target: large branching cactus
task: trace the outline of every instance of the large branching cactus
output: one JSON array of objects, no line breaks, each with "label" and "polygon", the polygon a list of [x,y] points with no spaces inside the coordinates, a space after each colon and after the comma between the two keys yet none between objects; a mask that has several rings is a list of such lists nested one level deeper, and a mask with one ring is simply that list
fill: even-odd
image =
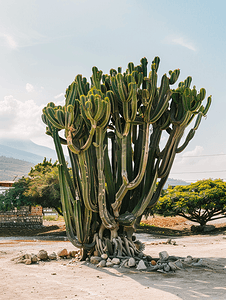
[{"label": "large branching cactus", "polygon": [[[56,106],[51,102],[43,110],[42,120],[47,126],[47,132],[54,140],[60,166],[59,170],[62,204],[68,237],[75,246],[91,252],[94,247],[101,253],[105,252],[114,256],[135,256],[139,251],[133,242],[132,236],[135,228],[136,221],[143,213],[146,208],[154,206],[158,200],[162,189],[169,175],[176,153],[183,151],[193,137],[200,123],[202,117],[206,115],[211,103],[211,97],[208,97],[206,105],[202,105],[206,92],[202,87],[198,93],[195,87],[190,87],[192,78],[188,77],[184,82],[180,82],[176,89],[171,89],[179,77],[180,70],[169,71],[169,75],[164,74],[161,79],[160,87],[157,87],[157,73],[160,61],[159,57],[154,57],[149,74],[147,67],[148,63],[146,58],[141,58],[141,64],[136,66],[131,62],[123,74],[121,68],[111,70],[107,76],[94,66],[92,70],[91,84],[82,75],[78,75],[66,91],[64,106]],[[67,145],[74,177],[70,176],[64,156],[62,145]],[[190,123],[192,127],[181,145],[179,144],[186,128]],[[160,151],[160,143],[163,132],[167,133],[167,141]],[[64,129],[64,136],[58,133]]]}]

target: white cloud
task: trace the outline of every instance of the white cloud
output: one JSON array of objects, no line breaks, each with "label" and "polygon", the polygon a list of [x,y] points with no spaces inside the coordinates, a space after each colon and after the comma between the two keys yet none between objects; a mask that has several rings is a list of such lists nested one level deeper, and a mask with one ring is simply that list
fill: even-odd
[{"label": "white cloud", "polygon": [[32,85],[28,83],[26,85],[26,89],[28,93],[35,91],[34,90],[34,89],[33,85]]},{"label": "white cloud", "polygon": [[197,50],[193,43],[185,38],[183,37],[176,37],[168,36],[166,39],[167,43],[179,45],[193,51],[197,51]]},{"label": "white cloud", "polygon": [[57,95],[53,98],[57,99],[64,96],[64,93],[61,93]]},{"label": "white cloud", "polygon": [[13,36],[8,34],[0,34],[0,36],[2,36],[5,40],[8,46],[12,49],[17,49],[18,46]]},{"label": "white cloud", "polygon": [[0,138],[15,138],[30,139],[34,137],[43,136],[45,133],[45,126],[42,122],[41,117],[43,105],[39,106],[32,100],[30,100],[23,102],[16,99],[11,95],[9,96],[5,96],[3,101],[0,101]]}]

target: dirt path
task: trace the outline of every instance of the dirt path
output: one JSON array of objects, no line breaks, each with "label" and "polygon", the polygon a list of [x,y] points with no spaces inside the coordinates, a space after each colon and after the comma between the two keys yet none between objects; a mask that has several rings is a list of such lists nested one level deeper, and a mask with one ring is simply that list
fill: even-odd
[{"label": "dirt path", "polygon": [[[34,299],[97,299],[95,298],[108,300],[113,299],[158,299],[158,298],[170,300],[185,299],[226,299],[226,269],[221,268],[216,270],[201,268],[191,268],[184,270],[179,270],[172,274],[164,274],[156,272],[148,273],[144,271],[139,272],[134,269],[129,269],[123,268],[119,269],[109,268],[99,269],[90,264],[81,262],[73,263],[69,260],[61,260],[48,262],[31,265],[15,264],[11,259],[23,253],[36,253],[43,248],[49,253],[66,248],[70,251],[74,249],[71,243],[67,241],[53,241],[2,239],[0,242],[0,280],[1,300],[15,299],[19,300]],[[173,238],[178,245],[162,244],[168,240],[165,236],[161,238],[155,237],[153,246],[153,238],[146,242],[146,248],[145,253],[157,258],[159,252],[165,250],[171,255],[186,257],[188,255],[201,258],[208,258],[217,266],[226,266],[226,235],[220,234],[216,235],[177,237]],[[146,240],[145,233],[139,237]]]},{"label": "dirt path", "polygon": [[[66,239],[63,222],[57,223],[46,222],[44,228],[34,231],[21,232],[17,230],[0,233],[0,270],[0,300],[12,299],[23,300],[50,299],[55,300],[70,299],[97,299],[104,300],[147,299],[176,300],[181,299],[185,300],[196,299],[226,299],[226,232],[223,230],[203,235],[190,235],[186,224],[170,220],[171,226],[164,218],[157,229],[152,233],[144,231],[138,234],[138,239],[145,242],[146,248],[144,252],[153,257],[158,257],[160,251],[166,251],[171,255],[183,257],[190,256],[207,259],[213,268],[198,267],[178,270],[174,273],[165,274],[157,272],[147,272],[124,268],[97,268],[89,263],[73,262],[67,259],[40,263],[31,265],[17,264],[10,260],[25,253],[33,253],[37,254],[39,250],[44,249],[49,253],[56,252],[65,248],[70,251],[75,249]],[[167,244],[169,237],[177,244]],[[156,218],[155,222],[162,221]],[[36,237],[28,237],[34,234]],[[17,237],[12,236],[15,232]]]}]

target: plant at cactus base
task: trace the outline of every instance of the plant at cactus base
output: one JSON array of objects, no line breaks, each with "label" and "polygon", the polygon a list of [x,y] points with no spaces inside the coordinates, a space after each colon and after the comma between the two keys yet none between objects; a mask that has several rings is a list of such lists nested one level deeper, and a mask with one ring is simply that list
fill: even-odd
[{"label": "plant at cactus base", "polygon": [[[131,61],[123,74],[121,67],[110,70],[110,74],[105,74],[93,66],[90,84],[83,75],[78,75],[66,91],[64,106],[57,106],[51,102],[44,108],[42,118],[47,127],[46,133],[53,138],[59,162],[59,176],[61,192],[61,197],[67,233],[70,240],[75,246],[84,249],[84,254],[95,249],[101,254],[105,252],[113,256],[133,256],[139,254],[132,237],[135,228],[136,220],[140,218],[147,206],[153,206],[157,203],[163,186],[167,179],[176,154],[182,151],[193,137],[200,123],[202,117],[206,115],[212,99],[208,97],[206,105],[202,105],[206,92],[203,88],[198,92],[195,87],[191,88],[191,77],[180,83],[176,89],[172,89],[180,74],[179,70],[170,71],[162,76],[160,87],[157,87],[157,73],[160,61],[159,57],[155,57],[148,75],[147,58],[141,58],[141,65],[135,66]],[[67,145],[72,167],[72,177],[68,172],[62,148],[63,145]],[[164,132],[169,136],[165,145],[161,151],[159,145]],[[186,128],[191,123],[191,128],[182,145],[179,144]],[[156,189],[157,178],[159,183]],[[59,132],[63,130],[65,135]]]},{"label": "plant at cactus base", "polygon": [[208,179],[210,180],[201,180],[186,186],[181,186],[171,187],[170,185],[164,194],[164,196],[160,197],[158,204],[152,209],[154,213],[166,216],[181,216],[191,221],[196,222],[203,226],[209,221],[218,219],[226,217],[226,183],[219,179],[214,180]]}]

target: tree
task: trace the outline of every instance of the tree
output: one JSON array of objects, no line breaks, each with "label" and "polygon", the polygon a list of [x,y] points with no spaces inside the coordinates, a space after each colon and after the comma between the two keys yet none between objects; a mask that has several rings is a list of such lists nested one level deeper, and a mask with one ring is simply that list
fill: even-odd
[{"label": "tree", "polygon": [[55,208],[58,213],[62,215],[61,201],[60,194],[59,180],[58,167],[58,162],[53,163],[45,158],[42,163],[37,164],[34,168],[32,168],[28,175],[30,179],[26,190],[24,194],[29,197],[33,205],[40,205],[43,207],[50,207]]},{"label": "tree", "polygon": [[11,188],[7,190],[2,194],[0,194],[0,210],[6,211],[9,210],[13,209],[14,207],[18,207],[22,206],[31,205],[32,202],[30,196],[26,196],[24,193],[28,188],[29,182],[29,178],[27,178],[23,177],[13,184],[13,188]]},{"label": "tree", "polygon": [[45,158],[42,163],[37,164],[33,169],[32,167],[29,173],[29,177],[23,177],[13,184],[13,188],[7,190],[4,194],[0,195],[0,210],[9,210],[15,207],[30,205],[40,205],[43,207],[50,207],[55,208],[58,213],[62,215],[62,211],[60,193],[59,181],[58,166],[57,162],[53,163]]},{"label": "tree", "polygon": [[183,217],[194,222],[196,222],[203,226],[209,221],[218,219],[226,217],[226,183],[219,179],[214,180],[208,179],[210,180],[204,180],[198,181],[189,185],[185,186],[168,187],[164,196],[160,198],[158,203],[153,209],[155,213],[160,214],[166,216],[174,216],[178,215]]},{"label": "tree", "polygon": [[[192,78],[188,77],[184,82],[180,82],[178,88],[171,89],[171,85],[175,84],[179,76],[180,70],[169,71],[169,75],[162,75],[160,87],[157,87],[157,72],[160,61],[159,57],[154,57],[149,75],[147,67],[148,63],[146,58],[141,58],[141,64],[136,66],[131,62],[123,74],[121,66],[117,70],[111,69],[109,74],[104,74],[94,66],[92,70],[91,85],[83,75],[78,75],[66,91],[64,106],[56,106],[52,101],[44,108],[42,118],[47,127],[46,133],[53,138],[59,162],[59,175],[62,205],[68,238],[75,246],[83,249],[84,257],[87,251],[93,251],[94,247],[101,253],[106,251],[113,255],[130,255],[138,253],[132,241],[132,235],[135,229],[136,220],[142,215],[147,206],[153,206],[157,203],[162,189],[167,179],[176,154],[182,151],[193,137],[200,123],[202,117],[206,115],[212,99],[208,97],[206,107],[202,105],[206,92],[202,87],[198,93],[195,87],[190,88]],[[71,177],[66,166],[62,145],[67,145],[71,163],[73,176]],[[193,125],[181,146],[179,144],[186,128],[189,124]],[[166,143],[161,151],[159,147],[163,132],[167,134]],[[160,179],[157,189],[155,189],[158,177]],[[64,129],[64,135],[58,133]],[[196,116],[194,124],[191,122]]]}]

